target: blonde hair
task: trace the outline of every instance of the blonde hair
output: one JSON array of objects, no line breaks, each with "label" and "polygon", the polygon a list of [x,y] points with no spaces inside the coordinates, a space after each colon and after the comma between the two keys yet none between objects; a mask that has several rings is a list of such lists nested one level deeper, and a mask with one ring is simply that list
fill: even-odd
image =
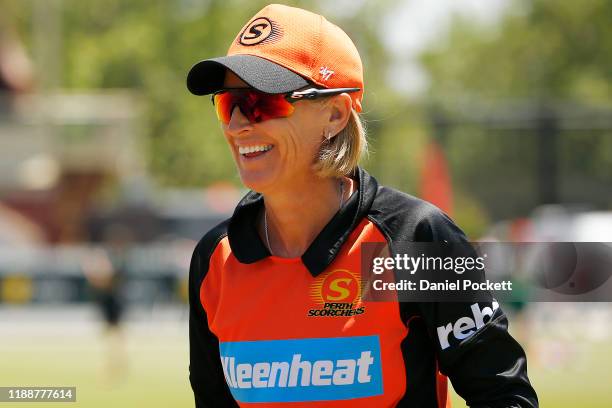
[{"label": "blonde hair", "polygon": [[329,139],[324,138],[323,142],[320,148],[315,166],[317,175],[321,177],[339,177],[351,174],[357,167],[362,156],[367,153],[367,142],[365,125],[358,113],[352,109],[347,125],[336,136]]}]

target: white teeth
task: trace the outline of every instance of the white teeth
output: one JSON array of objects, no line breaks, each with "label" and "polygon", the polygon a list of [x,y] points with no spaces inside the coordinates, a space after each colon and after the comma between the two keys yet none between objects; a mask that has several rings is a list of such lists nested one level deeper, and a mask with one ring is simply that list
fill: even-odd
[{"label": "white teeth", "polygon": [[245,146],[247,147],[239,146],[238,149],[240,154],[245,154],[257,152],[262,151],[267,151],[271,149],[273,145],[256,145],[252,146]]}]

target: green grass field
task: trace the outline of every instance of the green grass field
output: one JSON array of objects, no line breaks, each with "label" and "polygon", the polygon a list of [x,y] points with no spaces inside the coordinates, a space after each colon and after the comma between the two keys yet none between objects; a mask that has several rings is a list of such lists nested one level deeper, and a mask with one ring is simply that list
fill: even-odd
[{"label": "green grass field", "polygon": [[[159,322],[154,319],[140,323],[131,323],[125,327],[123,353],[110,345],[97,322],[71,321],[70,314],[54,321],[54,311],[46,312],[43,319],[22,321],[14,316],[9,320],[3,319],[0,310],[0,386],[77,386],[77,403],[51,403],[52,407],[148,407],[193,407],[193,400],[187,377],[188,358],[186,321],[184,314],[178,314],[175,322],[169,317]],[[533,349],[541,350],[537,356],[530,355],[529,374],[540,397],[542,407],[561,408],[606,408],[612,406],[612,392],[608,367],[612,367],[612,344],[606,339],[591,341],[583,340],[568,350],[554,339],[535,339]],[[109,350],[114,350],[115,360],[125,362],[109,368]],[[41,408],[41,403],[20,403],[13,406]],[[462,400],[454,396],[454,407],[464,407]],[[0,403],[0,408],[11,405],[7,403]]]}]

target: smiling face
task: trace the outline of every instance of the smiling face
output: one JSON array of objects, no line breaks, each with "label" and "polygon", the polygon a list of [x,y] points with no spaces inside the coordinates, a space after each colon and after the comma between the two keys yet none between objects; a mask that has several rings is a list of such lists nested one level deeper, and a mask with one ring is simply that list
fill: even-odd
[{"label": "smiling face", "polygon": [[[316,176],[313,164],[323,138],[323,133],[329,121],[329,110],[325,104],[317,101],[300,101],[293,104],[294,112],[290,117],[266,120],[258,123],[250,123],[238,108],[235,107],[228,125],[222,124],[222,130],[231,150],[243,184],[252,190],[263,193],[286,186],[290,188],[295,185],[310,181]],[[226,88],[248,87],[248,85],[231,72],[227,71],[224,84]]]}]

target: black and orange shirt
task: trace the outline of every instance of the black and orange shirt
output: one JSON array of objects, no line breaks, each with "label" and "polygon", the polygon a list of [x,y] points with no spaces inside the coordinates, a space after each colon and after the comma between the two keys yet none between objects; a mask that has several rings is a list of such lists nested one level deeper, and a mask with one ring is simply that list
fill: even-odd
[{"label": "black and orange shirt", "polygon": [[[361,244],[368,242],[392,243],[403,241],[466,241],[464,234],[437,208],[419,199],[382,186],[363,169],[354,173],[359,188],[320,233],[301,258],[291,259],[271,256],[257,233],[256,222],[263,208],[263,196],[251,192],[239,203],[232,217],[207,233],[194,250],[190,271],[190,379],[197,407],[250,407],[279,406],[302,407],[445,407],[450,405],[447,393],[447,377],[452,380],[455,390],[473,407],[537,407],[537,397],[527,378],[525,353],[507,331],[507,319],[497,303],[428,303],[364,302],[359,297],[358,278]],[[474,330],[455,338],[452,327],[459,319],[474,319]]]}]

